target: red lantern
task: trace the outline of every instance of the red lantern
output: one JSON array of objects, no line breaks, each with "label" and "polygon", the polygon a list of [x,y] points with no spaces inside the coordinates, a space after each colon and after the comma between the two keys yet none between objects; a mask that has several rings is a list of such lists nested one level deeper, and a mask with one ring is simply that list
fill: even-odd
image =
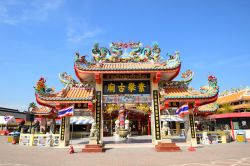
[{"label": "red lantern", "polygon": [[169,102],[165,101],[164,106],[165,104],[165,108],[168,108],[169,106]]},{"label": "red lantern", "polygon": [[92,102],[88,102],[88,109],[92,110],[93,108],[93,103]]}]

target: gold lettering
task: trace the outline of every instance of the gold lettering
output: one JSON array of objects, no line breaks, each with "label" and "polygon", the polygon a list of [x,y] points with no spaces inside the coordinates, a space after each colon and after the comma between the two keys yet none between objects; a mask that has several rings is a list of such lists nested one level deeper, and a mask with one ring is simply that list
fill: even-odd
[{"label": "gold lettering", "polygon": [[132,92],[136,90],[136,86],[135,83],[131,82],[128,84],[128,88],[129,92]]},{"label": "gold lettering", "polygon": [[125,88],[125,84],[124,86],[122,82],[118,87],[119,92],[124,92]]},{"label": "gold lettering", "polygon": [[110,84],[109,82],[107,91],[113,93],[115,93],[115,84],[111,83]]},{"label": "gold lettering", "polygon": [[144,83],[142,82],[140,82],[138,86],[139,92],[141,93],[145,91],[145,87],[146,87]]}]

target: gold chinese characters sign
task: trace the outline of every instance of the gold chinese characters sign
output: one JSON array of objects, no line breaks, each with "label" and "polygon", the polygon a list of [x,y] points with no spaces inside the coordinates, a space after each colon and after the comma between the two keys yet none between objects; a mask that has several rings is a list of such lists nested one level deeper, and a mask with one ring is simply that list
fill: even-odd
[{"label": "gold chinese characters sign", "polygon": [[160,116],[159,105],[158,94],[158,90],[153,90],[153,103],[154,109],[155,125],[155,136],[156,140],[160,140],[161,139],[160,130]]},{"label": "gold chinese characters sign", "polygon": [[65,131],[65,118],[64,116],[61,120],[61,127],[60,138],[63,142],[64,139]]},{"label": "gold chinese characters sign", "polygon": [[88,103],[75,103],[74,105],[74,109],[88,109]]},{"label": "gold chinese characters sign", "polygon": [[134,81],[104,81],[103,84],[103,93],[104,95],[117,94],[150,94],[150,80],[144,81],[132,80]]},{"label": "gold chinese characters sign", "polygon": [[195,138],[195,133],[194,122],[194,118],[192,114],[190,114],[189,117],[190,126],[191,132],[191,137],[194,138]]},{"label": "gold chinese characters sign", "polygon": [[[95,116],[96,124],[96,128],[100,134],[101,131],[100,128],[101,130],[101,91],[96,91],[96,118]],[[98,136],[98,140],[100,140],[100,135],[99,133]]]}]

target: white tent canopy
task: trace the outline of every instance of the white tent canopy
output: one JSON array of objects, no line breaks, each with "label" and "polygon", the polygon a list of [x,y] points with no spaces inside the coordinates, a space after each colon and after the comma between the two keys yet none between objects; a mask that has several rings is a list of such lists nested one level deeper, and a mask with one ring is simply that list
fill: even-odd
[{"label": "white tent canopy", "polygon": [[161,121],[165,121],[174,122],[172,121],[177,122],[184,122],[184,120],[178,116],[176,115],[166,115],[161,117]]},{"label": "white tent canopy", "polygon": [[7,125],[18,124],[16,122],[16,118],[15,120],[14,116],[0,116],[0,124],[3,125]]},{"label": "white tent canopy", "polygon": [[[88,124],[92,124],[94,121],[93,117],[89,116],[73,116],[71,117],[70,118],[70,124],[84,125]],[[61,120],[58,120],[57,119],[56,124],[60,124],[61,122]]]}]

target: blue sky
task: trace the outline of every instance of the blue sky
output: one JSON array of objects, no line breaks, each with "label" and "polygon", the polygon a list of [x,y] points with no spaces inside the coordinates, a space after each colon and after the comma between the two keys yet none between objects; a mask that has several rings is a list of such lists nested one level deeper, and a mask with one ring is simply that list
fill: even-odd
[{"label": "blue sky", "polygon": [[217,76],[221,90],[250,85],[249,71],[250,67],[250,0],[206,0],[188,1],[184,0],[138,1],[121,1],[67,0],[0,0],[0,81],[0,106],[21,109],[26,109],[29,103],[35,101],[33,86],[41,76],[46,77],[48,86],[61,90],[62,86],[58,79],[58,73],[65,71],[74,76],[73,63],[75,51],[89,55],[94,42],[99,42],[101,46],[108,46],[111,41],[140,41],[146,45],[150,45],[156,40],[162,49],[162,55],[179,50],[181,54],[183,73],[187,68],[195,71],[195,77],[191,85],[197,89],[207,83],[207,75],[212,74]]}]

